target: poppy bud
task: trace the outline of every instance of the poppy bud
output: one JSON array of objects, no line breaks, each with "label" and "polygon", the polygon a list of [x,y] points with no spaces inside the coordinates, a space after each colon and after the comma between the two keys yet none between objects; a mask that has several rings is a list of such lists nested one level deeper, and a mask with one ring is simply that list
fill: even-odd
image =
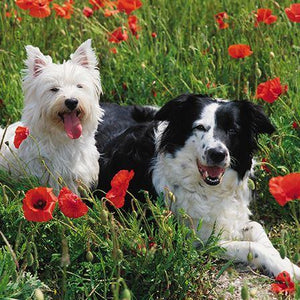
[{"label": "poppy bud", "polygon": [[119,299],[124,300],[131,300],[131,294],[129,289],[127,288],[126,288],[122,291],[121,298]]},{"label": "poppy bud", "polygon": [[247,253],[247,258],[248,262],[251,262],[253,259],[253,254],[250,250],[248,254]]},{"label": "poppy bud", "polygon": [[251,288],[249,292],[250,295],[253,299],[255,297],[257,293],[257,289],[255,288]]},{"label": "poppy bud", "polygon": [[273,53],[271,50],[270,54],[270,58],[274,59],[275,57],[274,51]]},{"label": "poppy bud", "polygon": [[99,216],[101,221],[103,225],[107,225],[108,223],[108,212],[104,209],[100,212]]},{"label": "poppy bud", "polygon": [[92,262],[94,258],[94,256],[92,252],[91,251],[87,251],[86,255],[86,259],[88,262]]},{"label": "poppy bud", "polygon": [[251,190],[255,190],[255,184],[253,180],[249,178],[248,181],[248,188]]},{"label": "poppy bud", "polygon": [[285,258],[287,253],[286,248],[283,244],[281,244],[279,250],[280,256],[283,260]]},{"label": "poppy bud", "polygon": [[246,300],[250,299],[249,294],[248,286],[245,284],[244,284],[241,289],[241,298],[242,300]]},{"label": "poppy bud", "polygon": [[262,73],[262,71],[257,67],[256,66],[255,73],[256,77],[259,78],[261,77]]},{"label": "poppy bud", "polygon": [[38,290],[37,288],[34,292],[34,299],[37,300],[44,300],[44,295],[42,291],[38,288]]},{"label": "poppy bud", "polygon": [[32,266],[34,262],[34,258],[31,252],[29,253],[28,253],[26,258],[27,260],[27,264],[28,266]]}]

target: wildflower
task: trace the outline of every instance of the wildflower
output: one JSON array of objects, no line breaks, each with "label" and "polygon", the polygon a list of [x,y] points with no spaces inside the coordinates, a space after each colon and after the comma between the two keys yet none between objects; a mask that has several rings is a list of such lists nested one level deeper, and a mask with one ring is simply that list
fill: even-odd
[{"label": "wildflower", "polygon": [[295,291],[295,285],[293,281],[292,281],[288,272],[284,271],[283,271],[276,276],[275,280],[279,282],[277,283],[273,283],[271,286],[271,290],[276,293],[293,294]]},{"label": "wildflower", "polygon": [[114,54],[118,53],[117,52],[117,50],[114,46],[113,48],[110,48],[109,51]]},{"label": "wildflower", "polygon": [[52,0],[17,0],[16,3],[17,6],[24,10],[29,10],[29,15],[33,17],[42,18],[48,17],[51,13],[51,11],[49,5],[51,1]]},{"label": "wildflower", "polygon": [[129,28],[133,35],[137,37],[135,38],[138,38],[138,34],[137,33],[140,29],[139,25],[137,24],[138,18],[135,16],[133,15],[128,17],[128,22]]},{"label": "wildflower", "polygon": [[27,191],[23,200],[23,207],[24,216],[28,221],[41,222],[45,222],[50,220],[53,218],[52,214],[56,205],[57,199],[53,193],[52,188],[42,187],[38,187]]},{"label": "wildflower", "polygon": [[270,162],[265,158],[263,158],[261,164],[261,169],[268,173],[272,172],[271,171],[270,168],[265,164]]},{"label": "wildflower", "polygon": [[92,6],[93,4],[93,10],[97,10],[105,6],[106,2],[105,0],[89,0],[89,2]]},{"label": "wildflower", "polygon": [[260,98],[269,103],[273,103],[280,95],[284,93],[288,90],[288,86],[286,85],[281,85],[279,76],[273,79],[265,82],[258,85],[255,98],[258,99]]},{"label": "wildflower", "polygon": [[88,18],[92,16],[93,14],[93,10],[89,7],[84,7],[82,12],[83,12],[84,15]]},{"label": "wildflower", "polygon": [[104,16],[106,17],[110,17],[111,16],[119,13],[119,10],[117,10],[105,9],[104,12]]},{"label": "wildflower", "polygon": [[18,126],[16,129],[15,133],[14,142],[14,147],[18,149],[23,141],[29,136],[29,131],[28,127]]},{"label": "wildflower", "polygon": [[120,170],[113,178],[111,181],[111,187],[110,191],[106,194],[106,197],[112,205],[113,205],[117,208],[120,208],[124,206],[125,200],[126,192],[128,188],[130,180],[132,179],[134,175],[134,171],[133,170],[129,171],[125,170]]},{"label": "wildflower", "polygon": [[228,18],[228,16],[226,12],[223,12],[219,13],[215,15],[215,19],[219,26],[219,29],[224,29],[229,27],[229,24],[224,22],[223,20]]},{"label": "wildflower", "polygon": [[154,39],[155,38],[157,37],[157,33],[153,32],[152,31],[151,35]]},{"label": "wildflower", "polygon": [[118,0],[117,3],[117,8],[119,11],[123,11],[128,15],[133,11],[141,7],[142,6],[142,2],[139,0]]},{"label": "wildflower", "polygon": [[73,0],[68,0],[70,1],[65,1],[63,5],[61,6],[57,4],[53,3],[53,9],[55,10],[56,14],[56,16],[66,19],[70,19],[73,12]]},{"label": "wildflower", "polygon": [[271,24],[277,21],[277,16],[273,15],[272,14],[272,10],[270,9],[260,8],[260,10],[259,8],[255,14],[256,18],[255,25],[256,28],[259,24],[260,23]]},{"label": "wildflower", "polygon": [[298,124],[295,120],[292,124],[292,128],[295,129],[299,129],[299,122]]},{"label": "wildflower", "polygon": [[285,9],[285,12],[288,18],[291,22],[295,22],[299,23],[300,21],[300,3],[294,3],[296,4],[291,4],[290,7]]},{"label": "wildflower", "polygon": [[283,206],[288,202],[296,199],[300,199],[300,173],[290,173],[290,174],[283,176],[274,177],[270,179],[269,184],[269,188],[270,192],[278,203],[279,205]]},{"label": "wildflower", "polygon": [[58,202],[60,210],[61,210],[64,215],[70,218],[78,218],[84,215],[88,212],[88,208],[86,204],[82,201],[80,197],[70,191],[67,187],[63,187],[59,194],[58,198]]},{"label": "wildflower", "polygon": [[108,37],[109,42],[114,43],[122,43],[120,42],[125,41],[129,38],[128,37],[127,31],[122,29],[122,27],[118,27],[118,28],[113,31],[113,32],[109,34],[109,39]]},{"label": "wildflower", "polygon": [[237,44],[229,46],[228,51],[228,52],[231,57],[239,59],[240,58],[244,58],[248,56],[252,55],[253,52],[251,51],[250,46],[243,44]]}]

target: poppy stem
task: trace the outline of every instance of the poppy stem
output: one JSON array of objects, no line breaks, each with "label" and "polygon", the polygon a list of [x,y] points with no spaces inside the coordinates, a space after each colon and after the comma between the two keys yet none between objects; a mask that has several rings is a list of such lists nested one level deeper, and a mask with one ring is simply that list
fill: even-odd
[{"label": "poppy stem", "polygon": [[239,59],[238,70],[238,79],[237,94],[237,100],[240,100],[240,89],[241,73],[241,59]]}]

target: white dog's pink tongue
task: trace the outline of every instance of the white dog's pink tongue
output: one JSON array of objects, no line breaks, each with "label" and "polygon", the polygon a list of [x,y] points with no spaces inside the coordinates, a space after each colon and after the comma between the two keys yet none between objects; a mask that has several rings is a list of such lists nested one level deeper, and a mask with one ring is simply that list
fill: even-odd
[{"label": "white dog's pink tongue", "polygon": [[67,134],[71,139],[77,139],[81,136],[82,132],[82,126],[80,121],[78,117],[77,118],[77,113],[78,112],[74,111],[70,113],[66,113],[63,115],[64,119],[64,127]]}]

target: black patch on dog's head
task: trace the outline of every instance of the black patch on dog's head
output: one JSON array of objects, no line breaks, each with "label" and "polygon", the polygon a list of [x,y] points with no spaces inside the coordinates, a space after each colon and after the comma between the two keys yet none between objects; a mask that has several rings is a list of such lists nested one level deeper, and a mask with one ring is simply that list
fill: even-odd
[{"label": "black patch on dog's head", "polygon": [[161,138],[159,149],[160,152],[167,152],[173,154],[175,153],[175,151],[184,146],[185,142],[192,134],[192,130],[194,122],[198,119],[203,109],[207,104],[212,103],[215,101],[208,97],[203,95],[189,94],[184,94],[165,104],[155,115],[155,119],[159,121],[169,121],[168,125]]},{"label": "black patch on dog's head", "polygon": [[250,102],[246,101],[234,101],[230,102],[223,102],[217,110],[215,117],[216,127],[214,135],[216,139],[220,140],[225,144],[229,151],[232,158],[231,163],[231,167],[238,172],[240,179],[244,176],[246,171],[250,170],[252,163],[253,154],[258,147],[258,135],[266,133],[271,134],[275,129],[268,118],[264,113],[261,107]]}]

